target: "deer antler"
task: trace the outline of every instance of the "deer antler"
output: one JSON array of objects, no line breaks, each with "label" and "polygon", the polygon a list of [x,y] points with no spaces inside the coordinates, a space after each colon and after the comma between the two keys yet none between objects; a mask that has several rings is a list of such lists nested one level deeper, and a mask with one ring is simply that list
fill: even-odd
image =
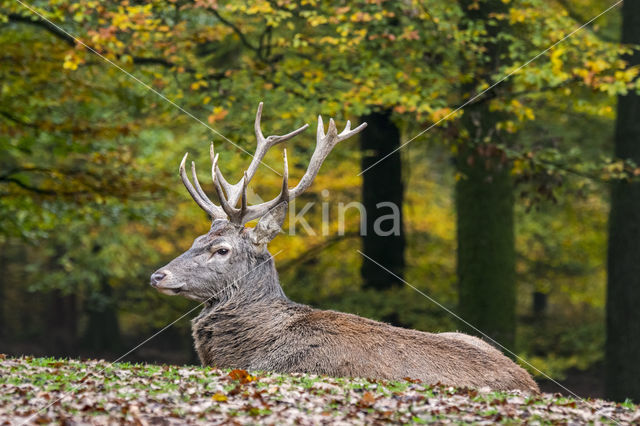
[{"label": "deer antler", "polygon": [[[200,207],[215,219],[227,218],[230,222],[242,225],[265,214],[281,202],[287,202],[303,193],[311,184],[315,178],[323,162],[336,144],[362,131],[368,125],[364,123],[351,131],[349,120],[343,131],[339,135],[334,121],[330,119],[328,130],[325,135],[322,117],[318,116],[318,125],[316,146],[308,168],[297,186],[292,189],[288,189],[288,162],[285,148],[283,160],[284,164],[282,187],[279,195],[270,201],[255,205],[247,205],[246,193],[248,184],[254,176],[260,162],[271,147],[291,138],[308,128],[307,124],[292,132],[282,136],[274,135],[265,138],[260,127],[263,103],[258,105],[254,127],[257,141],[257,147],[252,161],[240,181],[232,185],[223,176],[218,166],[218,155],[214,153],[213,143],[210,152],[212,164],[212,177],[217,194],[220,201],[220,206],[213,204],[202,190],[196,176],[194,164],[192,162],[192,175],[196,187],[192,186],[186,174],[184,165],[186,158],[186,154],[180,166],[180,174],[184,183],[192,197]],[[235,207],[241,198],[241,207]]]},{"label": "deer antler", "polygon": [[[215,220],[216,219],[225,219],[226,217],[225,213],[222,208],[211,202],[202,189],[197,178],[194,161],[192,164],[192,175],[196,186],[194,187],[189,180],[188,176],[186,175],[185,164],[188,154],[186,152],[181,162],[179,169],[179,173],[186,188],[196,203]],[[213,164],[217,163],[217,156]]]},{"label": "deer antler", "polygon": [[219,180],[227,195],[227,200],[231,206],[235,206],[242,195],[245,182],[248,183],[254,176],[267,151],[272,147],[280,143],[290,139],[304,131],[309,127],[307,124],[285,135],[272,135],[265,138],[261,130],[261,119],[263,106],[263,102],[260,102],[257,110],[254,127],[257,143],[257,147],[252,160],[245,174],[246,178],[244,177],[234,185],[229,184],[218,168],[216,172],[215,180]]}]

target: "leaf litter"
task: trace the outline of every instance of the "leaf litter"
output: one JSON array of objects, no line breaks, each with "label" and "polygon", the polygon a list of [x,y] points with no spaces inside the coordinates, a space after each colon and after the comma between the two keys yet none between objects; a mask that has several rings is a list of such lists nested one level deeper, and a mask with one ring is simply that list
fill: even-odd
[{"label": "leaf litter", "polygon": [[640,423],[640,409],[630,402],[618,403],[597,399],[583,401],[554,394],[530,396],[520,392],[493,392],[488,389],[458,389],[445,385],[426,386],[415,380],[391,381],[331,377],[303,374],[279,374],[238,369],[229,370],[205,367],[118,363],[112,364],[103,360],[68,360],[49,358],[10,358],[0,354],[0,425],[28,424],[89,424],[102,425],[119,424],[142,425],[215,424],[334,424],[427,423],[448,424],[471,423],[486,425],[497,423],[558,424],[621,424]]}]

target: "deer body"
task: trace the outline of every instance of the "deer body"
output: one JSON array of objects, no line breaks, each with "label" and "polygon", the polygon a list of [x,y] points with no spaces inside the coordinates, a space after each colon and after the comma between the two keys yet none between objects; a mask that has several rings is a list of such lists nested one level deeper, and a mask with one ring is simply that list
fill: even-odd
[{"label": "deer body", "polygon": [[[318,310],[283,299],[240,306],[233,302],[217,307],[205,308],[193,322],[193,335],[197,352],[203,365],[290,373],[301,372],[338,377],[363,377],[376,379],[399,380],[409,377],[431,384],[440,383],[477,388],[487,386],[496,390],[518,389],[534,393],[539,392],[536,384],[525,371],[491,346],[476,338],[458,333],[433,334],[397,327],[345,313]],[[467,340],[477,339],[476,345]]]},{"label": "deer body", "polygon": [[[259,148],[241,182],[231,186],[223,177],[217,166],[217,157],[211,152],[213,164],[212,173],[221,206],[214,205],[203,192],[192,165],[194,187],[187,178],[183,159],[180,169],[182,180],[196,202],[214,218],[210,231],[196,239],[190,249],[151,276],[151,285],[166,294],[179,294],[204,303],[205,307],[192,324],[196,349],[203,365],[263,370],[287,373],[297,372],[382,379],[402,379],[408,377],[430,384],[441,383],[454,386],[487,387],[497,390],[517,389],[537,393],[539,388],[527,373],[499,351],[481,340],[461,333],[447,333],[435,334],[400,328],[349,314],[319,310],[290,301],[282,290],[271,254],[267,251],[267,245],[281,230],[288,201],[303,192],[313,181],[323,161],[335,144],[362,130],[364,125],[338,133],[331,119],[327,135],[319,118],[318,141],[308,170],[295,188],[289,189],[286,159],[281,194],[273,200],[256,206],[246,206],[246,188],[258,165],[269,147],[302,131],[306,126],[287,135],[264,138],[260,129],[261,103],[255,125]],[[245,228],[244,224],[254,218],[261,218],[255,228]],[[241,200],[241,208],[235,206]]]}]

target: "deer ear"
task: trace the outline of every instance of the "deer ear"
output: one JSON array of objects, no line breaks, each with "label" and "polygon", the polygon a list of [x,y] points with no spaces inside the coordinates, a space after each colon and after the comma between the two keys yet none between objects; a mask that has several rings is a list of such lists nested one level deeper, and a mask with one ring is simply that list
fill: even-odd
[{"label": "deer ear", "polygon": [[270,210],[267,214],[260,218],[257,225],[250,232],[250,238],[253,243],[257,245],[261,245],[266,244],[276,237],[281,230],[286,214],[287,202],[282,202]]}]

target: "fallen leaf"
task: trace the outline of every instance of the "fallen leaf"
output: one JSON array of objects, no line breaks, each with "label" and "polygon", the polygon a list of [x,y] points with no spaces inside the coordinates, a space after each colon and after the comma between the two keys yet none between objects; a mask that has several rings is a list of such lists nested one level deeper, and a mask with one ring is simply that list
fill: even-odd
[{"label": "fallen leaf", "polygon": [[228,400],[227,396],[221,393],[217,393],[212,396],[212,399],[219,402],[223,402]]}]

